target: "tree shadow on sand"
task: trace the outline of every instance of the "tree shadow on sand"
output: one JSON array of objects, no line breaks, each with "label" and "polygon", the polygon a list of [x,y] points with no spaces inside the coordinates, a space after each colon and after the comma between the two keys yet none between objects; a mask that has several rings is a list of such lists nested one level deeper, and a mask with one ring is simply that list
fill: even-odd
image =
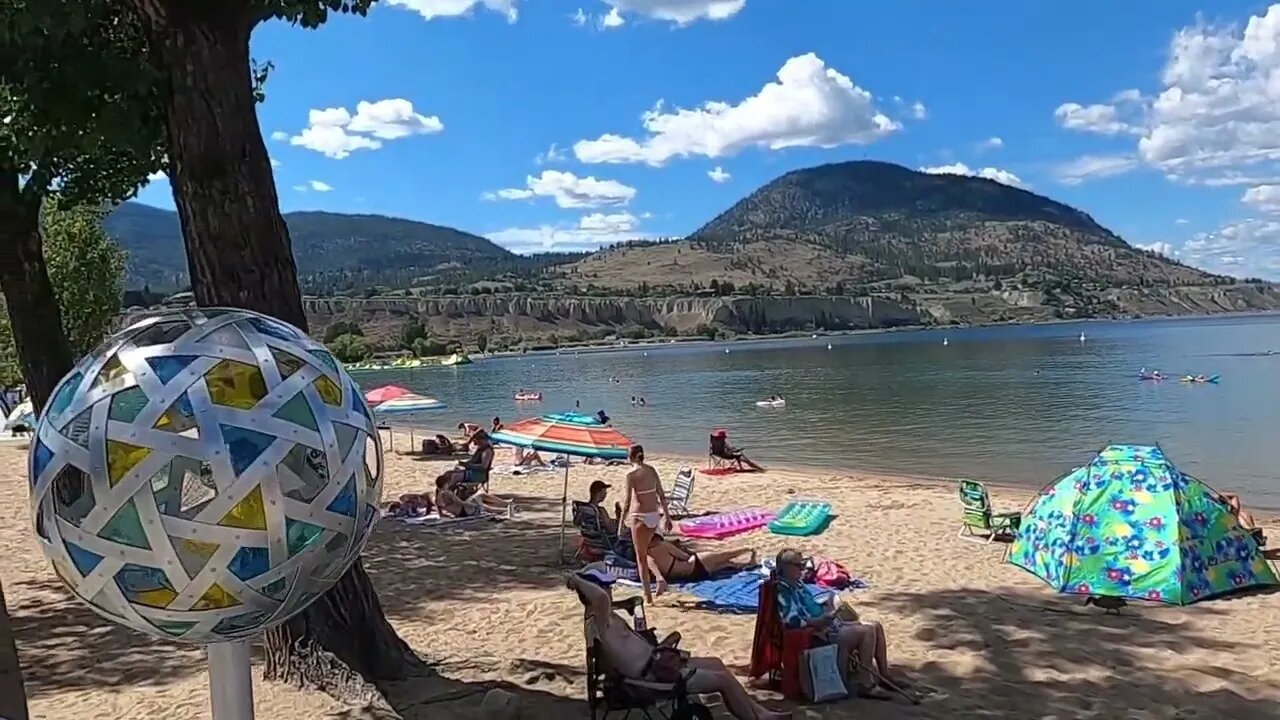
[{"label": "tree shadow on sand", "polygon": [[[858,718],[992,717],[1097,718],[1276,718],[1280,691],[1274,683],[1225,664],[1242,649],[1239,643],[1192,625],[1227,627],[1241,618],[1226,618],[1227,598],[1184,608],[1130,606],[1117,617],[1081,606],[1081,600],[1008,588],[993,592],[962,590],[879,595],[874,606],[917,620],[916,639],[930,647],[928,662],[902,665],[921,686],[931,689],[920,706],[860,702]],[[1199,664],[1182,657],[1194,652],[1198,658],[1219,656],[1219,661]],[[845,717],[840,711],[827,716]]]}]

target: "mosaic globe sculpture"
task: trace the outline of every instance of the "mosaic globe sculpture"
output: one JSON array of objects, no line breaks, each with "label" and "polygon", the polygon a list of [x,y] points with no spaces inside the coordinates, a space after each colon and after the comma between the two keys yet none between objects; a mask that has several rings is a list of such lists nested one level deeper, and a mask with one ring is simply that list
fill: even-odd
[{"label": "mosaic globe sculpture", "polygon": [[329,588],[358,557],[378,516],[382,474],[381,444],[371,413],[354,383],[331,354],[293,326],[253,312],[222,308],[173,311],[136,322],[81,360],[56,388],[38,424],[29,457],[34,529],[59,578],[81,599],[109,619],[157,637],[204,644],[248,638],[289,618]]}]

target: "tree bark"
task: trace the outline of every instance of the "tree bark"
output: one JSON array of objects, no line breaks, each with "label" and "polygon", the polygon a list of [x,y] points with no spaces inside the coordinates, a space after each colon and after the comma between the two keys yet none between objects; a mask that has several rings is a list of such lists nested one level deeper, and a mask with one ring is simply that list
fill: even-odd
[{"label": "tree bark", "polygon": [[16,647],[16,639],[13,634],[10,620],[4,598],[2,585],[0,585],[0,717],[9,720],[25,720],[29,719],[21,667]]},{"label": "tree bark", "polygon": [[128,0],[145,19],[168,72],[169,93],[166,110],[171,185],[183,233],[195,301],[202,306],[222,305],[260,309],[306,330],[306,324],[288,230],[280,211],[272,170],[257,118],[249,44],[254,18],[248,1],[194,2],[187,0]]},{"label": "tree bark", "polygon": [[[194,297],[199,306],[232,306],[258,311],[307,329],[288,232],[279,210],[273,176],[256,115],[248,42],[255,20],[245,0],[195,3],[188,0],[127,0],[146,21],[169,72],[170,94],[166,109],[171,182],[183,230]],[[297,616],[265,634],[266,677],[324,691],[345,701],[374,702],[387,681],[399,679],[416,657],[387,621],[370,579],[359,561],[331,589]]]}]

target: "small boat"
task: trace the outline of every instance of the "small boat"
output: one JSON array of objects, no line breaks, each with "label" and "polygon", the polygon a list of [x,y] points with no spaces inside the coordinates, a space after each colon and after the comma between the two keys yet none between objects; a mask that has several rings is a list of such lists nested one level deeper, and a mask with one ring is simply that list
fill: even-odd
[{"label": "small boat", "polygon": [[540,401],[544,398],[541,392],[518,392],[514,394],[514,399],[517,401]]},{"label": "small boat", "polygon": [[755,404],[760,407],[782,408],[786,406],[786,401],[782,398],[771,400],[765,400],[757,401]]},{"label": "small boat", "polygon": [[455,366],[469,364],[473,362],[467,355],[460,353],[455,353],[441,360],[441,364],[447,366]]}]

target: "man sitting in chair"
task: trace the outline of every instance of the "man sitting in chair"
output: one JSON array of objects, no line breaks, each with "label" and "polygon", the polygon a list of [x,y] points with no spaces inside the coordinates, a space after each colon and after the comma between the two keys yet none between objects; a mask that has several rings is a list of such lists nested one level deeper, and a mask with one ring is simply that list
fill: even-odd
[{"label": "man sitting in chair", "polygon": [[755,471],[764,471],[764,468],[746,457],[742,450],[728,445],[726,431],[717,428],[710,436],[709,453],[712,457],[732,462],[740,469],[745,467]]},{"label": "man sitting in chair", "polygon": [[731,715],[739,720],[782,720],[793,717],[793,713],[772,711],[756,703],[719,658],[672,656],[674,649],[664,641],[655,645],[633,630],[627,621],[613,611],[611,594],[614,578],[599,567],[590,565],[582,571],[566,575],[566,587],[576,592],[584,607],[586,619],[592,623],[608,662],[625,678],[646,682],[669,683],[676,681],[667,675],[672,672],[685,679],[685,687],[692,694],[720,694]]},{"label": "man sitting in chair", "polygon": [[457,467],[439,476],[446,479],[447,488],[464,498],[471,493],[466,490],[473,490],[487,483],[490,470],[494,460],[494,450],[487,432],[480,430],[470,437],[474,450],[467,460],[459,462]]},{"label": "man sitting in chair", "polygon": [[813,629],[821,639],[838,647],[841,667],[848,667],[850,655],[855,653],[859,660],[857,671],[858,697],[885,700],[893,698],[880,685],[871,670],[870,662],[874,660],[879,677],[899,687],[905,687],[906,683],[891,670],[887,657],[887,642],[883,628],[879,623],[840,619],[834,606],[819,604],[801,580],[805,569],[805,559],[799,551],[785,548],[776,555],[777,589],[777,608],[784,626],[793,628],[808,627]]}]

